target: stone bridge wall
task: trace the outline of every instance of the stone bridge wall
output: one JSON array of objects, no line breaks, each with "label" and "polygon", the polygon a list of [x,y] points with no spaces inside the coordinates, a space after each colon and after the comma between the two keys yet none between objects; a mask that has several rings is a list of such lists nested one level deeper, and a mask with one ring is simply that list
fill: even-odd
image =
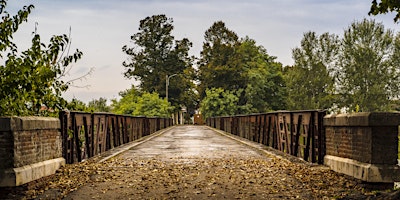
[{"label": "stone bridge wall", "polygon": [[0,186],[17,186],[40,178],[49,175],[54,174],[56,170],[65,164],[65,160],[62,156],[62,143],[60,129],[60,121],[56,118],[34,117],[2,117],[0,120]]},{"label": "stone bridge wall", "polygon": [[398,136],[400,120],[400,113],[355,113],[351,114],[327,115],[324,119],[324,125],[326,133],[326,154],[324,158],[324,164],[329,166],[335,171],[349,175],[367,182],[396,182],[400,181],[400,176],[398,162]]}]

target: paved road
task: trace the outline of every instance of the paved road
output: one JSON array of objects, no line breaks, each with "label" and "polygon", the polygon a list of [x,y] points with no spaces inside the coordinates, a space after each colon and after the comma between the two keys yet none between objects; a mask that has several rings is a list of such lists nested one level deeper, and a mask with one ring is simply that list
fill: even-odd
[{"label": "paved road", "polygon": [[357,182],[335,173],[324,167],[312,167],[299,163],[293,163],[281,157],[277,157],[258,148],[249,147],[244,140],[233,139],[206,126],[176,126],[144,142],[131,144],[124,152],[102,163],[90,177],[88,182],[82,187],[68,195],[65,199],[283,199],[311,199],[334,198],[352,195],[362,195],[361,189],[356,186]]},{"label": "paved road", "polygon": [[173,160],[175,162],[178,160],[186,160],[204,158],[223,158],[231,156],[236,156],[240,157],[244,156],[257,157],[262,158],[260,152],[245,145],[220,134],[205,126],[179,126],[167,131],[160,136],[154,138],[125,152],[121,157],[126,158],[155,158],[167,160]]}]

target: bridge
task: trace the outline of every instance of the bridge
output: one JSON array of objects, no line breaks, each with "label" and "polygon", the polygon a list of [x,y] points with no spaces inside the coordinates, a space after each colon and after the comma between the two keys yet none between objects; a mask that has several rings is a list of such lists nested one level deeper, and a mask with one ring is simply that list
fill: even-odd
[{"label": "bridge", "polygon": [[[14,143],[23,142],[27,137],[17,137],[16,131],[23,135],[21,128],[38,131],[38,127],[44,130],[37,134],[47,136],[40,139],[43,146],[36,144],[36,156],[39,152],[48,160],[31,165],[17,153],[23,147],[16,143],[13,160],[14,172],[24,173],[22,169],[30,168],[51,161],[56,164],[60,157],[69,164],[55,170],[54,174],[12,187],[2,187],[0,194],[1,199],[35,198],[50,199],[58,198],[73,199],[237,199],[280,199],[284,198],[311,199],[320,199],[345,198],[350,199],[371,198],[399,198],[397,193],[371,192],[365,188],[372,186],[385,188],[393,186],[398,170],[392,163],[393,146],[397,147],[397,130],[399,115],[395,113],[365,113],[349,116],[342,115],[327,116],[321,111],[298,111],[294,112],[280,112],[243,116],[211,118],[207,120],[207,126],[186,125],[182,126],[172,126],[170,119],[122,116],[96,113],[64,113],[59,121],[60,126],[54,126],[55,119],[31,118],[16,118],[9,120],[9,127],[2,125],[2,141],[5,141],[6,131],[14,132]],[[335,172],[337,166],[343,166],[344,161],[349,161],[346,165],[353,165],[357,168],[365,168],[364,172],[373,173],[373,167],[379,168],[378,172],[390,171],[393,176],[381,175],[344,175],[348,172]],[[51,139],[51,129],[61,130],[62,139],[59,144],[52,147],[45,147],[44,140]],[[376,149],[380,145],[386,145],[386,151],[380,147],[378,151],[366,152],[365,148]],[[59,151],[59,155],[53,155],[54,159],[49,159],[50,152]],[[2,160],[1,170],[11,161]],[[362,157],[355,147],[364,151]],[[363,165],[368,162],[369,168]]]}]

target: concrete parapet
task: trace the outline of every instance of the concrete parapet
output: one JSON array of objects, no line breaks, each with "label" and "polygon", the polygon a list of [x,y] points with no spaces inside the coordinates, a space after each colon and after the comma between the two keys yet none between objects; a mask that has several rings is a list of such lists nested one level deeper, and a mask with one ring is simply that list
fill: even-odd
[{"label": "concrete parapet", "polygon": [[356,113],[350,114],[328,115],[324,117],[324,125],[326,133],[326,155],[324,159],[324,164],[330,167],[335,171],[346,174],[367,182],[378,182],[387,183],[400,181],[400,169],[397,164],[398,150],[398,127],[400,123],[400,113],[371,112],[373,113]]},{"label": "concrete parapet", "polygon": [[338,157],[336,156],[326,155],[324,158],[324,164],[330,167],[334,171],[342,173],[367,182],[374,182],[391,183],[400,181],[400,166],[396,165],[377,165],[366,163],[361,162],[351,159]]},{"label": "concrete parapet", "polygon": [[21,167],[16,168],[6,169],[2,172],[2,177],[0,180],[0,187],[4,187],[17,186],[36,180],[49,175],[55,174],[56,170],[60,168],[61,166],[65,165],[65,158],[58,158],[56,159],[48,160]]}]

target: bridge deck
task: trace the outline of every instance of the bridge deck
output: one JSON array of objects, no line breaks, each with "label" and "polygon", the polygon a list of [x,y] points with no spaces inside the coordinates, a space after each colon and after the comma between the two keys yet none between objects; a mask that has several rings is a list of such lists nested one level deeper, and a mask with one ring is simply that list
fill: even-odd
[{"label": "bridge deck", "polygon": [[233,199],[237,198],[254,199],[279,199],[283,198],[318,199],[325,197],[338,197],[351,195],[357,197],[362,196],[361,189],[357,186],[357,182],[344,176],[335,173],[324,167],[312,167],[306,164],[298,163],[293,163],[284,158],[265,152],[255,144],[251,147],[246,145],[246,141],[229,137],[205,126],[176,126],[138,145],[134,144],[131,148],[102,163],[84,186],[69,194],[66,199],[171,199],[175,198],[202,199],[210,198],[215,199]]}]

